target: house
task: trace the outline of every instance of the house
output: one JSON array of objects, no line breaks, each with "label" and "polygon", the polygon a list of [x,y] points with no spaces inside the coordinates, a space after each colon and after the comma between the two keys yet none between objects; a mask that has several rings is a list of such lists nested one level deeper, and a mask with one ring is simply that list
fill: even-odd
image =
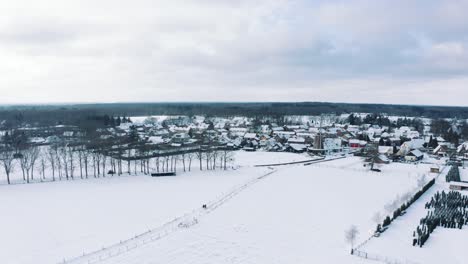
[{"label": "house", "polygon": [[295,134],[295,132],[291,131],[273,131],[273,135],[276,135],[280,137],[287,138],[293,137]]},{"label": "house", "polygon": [[290,144],[286,147],[285,151],[296,153],[302,153],[306,151],[308,146],[305,144]]},{"label": "house", "polygon": [[268,150],[271,151],[282,151],[284,150],[284,146],[281,143],[277,142],[270,147],[269,148]]},{"label": "house", "polygon": [[388,156],[393,155],[393,147],[389,146],[379,146],[378,149],[379,154],[382,154]]},{"label": "house", "polygon": [[398,151],[397,155],[402,156],[404,156],[408,154],[411,150],[419,150],[424,149],[424,143],[425,143],[424,139],[412,139],[412,140],[404,142],[401,146],[399,151]]},{"label": "house", "polygon": [[242,149],[245,151],[250,152],[256,151],[257,150],[253,147],[244,146]]},{"label": "house", "polygon": [[463,158],[468,159],[468,142],[466,142],[461,144],[460,143],[460,147],[459,145],[457,149],[457,154],[458,156],[462,156]]},{"label": "house", "polygon": [[229,133],[233,136],[244,136],[247,132],[248,129],[243,127],[233,127],[229,128]]},{"label": "house", "polygon": [[176,133],[178,134],[174,134],[171,140],[172,143],[176,143],[181,144],[186,143],[190,138],[190,136],[186,133]]},{"label": "house", "polygon": [[405,155],[405,160],[408,161],[418,161],[423,159],[423,153],[419,150],[413,150],[411,151]]},{"label": "house", "polygon": [[362,140],[354,139],[350,139],[349,142],[349,147],[352,149],[364,148],[367,144],[367,142]]},{"label": "house", "polygon": [[158,136],[150,136],[152,137],[148,137],[148,142],[150,142],[150,144],[159,144],[166,143],[166,141],[162,138],[164,137]]},{"label": "house", "polygon": [[448,150],[448,146],[447,145],[443,145],[442,144],[438,145],[433,151],[433,154],[439,156],[443,157],[447,155]]},{"label": "house", "polygon": [[323,149],[327,152],[337,152],[342,150],[342,142],[340,138],[325,138],[323,142]]},{"label": "house", "polygon": [[243,139],[253,140],[257,138],[257,134],[255,133],[245,133],[243,137],[245,138]]},{"label": "house", "polygon": [[349,147],[352,148],[360,148],[360,140],[356,139],[352,139],[350,140],[349,141]]}]

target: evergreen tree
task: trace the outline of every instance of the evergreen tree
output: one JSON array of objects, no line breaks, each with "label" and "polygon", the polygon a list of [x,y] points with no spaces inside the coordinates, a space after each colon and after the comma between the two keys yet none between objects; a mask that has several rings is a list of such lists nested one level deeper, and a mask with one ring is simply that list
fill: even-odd
[{"label": "evergreen tree", "polygon": [[384,146],[385,144],[385,142],[383,138],[380,138],[379,142],[379,146]]}]

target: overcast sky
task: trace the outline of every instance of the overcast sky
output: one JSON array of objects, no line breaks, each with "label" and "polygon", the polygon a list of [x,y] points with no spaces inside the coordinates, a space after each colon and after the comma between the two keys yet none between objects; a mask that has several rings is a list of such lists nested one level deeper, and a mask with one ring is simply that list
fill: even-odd
[{"label": "overcast sky", "polygon": [[450,105],[468,106],[468,0],[344,0],[340,1],[210,0],[133,0],[129,1],[107,0],[29,0],[0,0],[0,103],[180,101],[318,101]]}]

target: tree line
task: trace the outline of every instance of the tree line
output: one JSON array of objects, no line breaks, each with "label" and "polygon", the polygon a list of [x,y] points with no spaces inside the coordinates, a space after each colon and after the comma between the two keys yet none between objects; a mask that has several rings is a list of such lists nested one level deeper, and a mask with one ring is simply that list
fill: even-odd
[{"label": "tree line", "polygon": [[0,163],[6,176],[7,183],[11,184],[11,176],[15,168],[20,168],[22,176],[22,180],[27,183],[37,180],[69,180],[77,178],[85,179],[91,177],[95,178],[127,174],[149,174],[153,171],[158,172],[175,172],[178,168],[184,171],[191,171],[196,160],[200,170],[211,170],[222,169],[227,170],[234,159],[233,150],[213,142],[189,146],[173,147],[166,145],[152,145],[134,133],[119,137],[101,138],[99,133],[87,133],[83,131],[82,136],[67,140],[60,138],[56,141],[48,144],[38,144],[30,142],[26,134],[18,130],[10,130],[0,138]]},{"label": "tree line", "polygon": [[412,116],[434,118],[468,118],[468,107],[430,106],[393,105],[373,104],[359,104],[312,102],[282,103],[278,102],[266,103],[253,103],[124,103],[102,104],[48,105],[20,105],[0,107],[0,120],[8,120],[12,122],[20,122],[25,121],[31,123],[38,122],[42,123],[75,122],[84,116],[97,115],[132,116],[167,115],[183,115],[190,116],[197,115],[230,117],[234,116],[265,117],[292,115],[309,115],[332,114],[339,115],[349,113],[367,113],[376,114],[383,113],[387,115],[406,116]]}]

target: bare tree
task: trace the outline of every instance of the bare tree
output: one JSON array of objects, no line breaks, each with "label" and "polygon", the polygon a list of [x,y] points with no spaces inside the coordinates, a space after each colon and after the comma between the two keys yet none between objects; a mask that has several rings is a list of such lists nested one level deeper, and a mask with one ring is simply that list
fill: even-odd
[{"label": "bare tree", "polygon": [[78,154],[79,167],[80,173],[80,178],[83,179],[83,169],[84,155],[85,149],[84,151],[84,146],[82,145],[83,146],[79,146],[77,150]]},{"label": "bare tree", "polygon": [[49,146],[49,148],[47,150],[46,155],[52,170],[52,180],[55,181],[55,173],[56,163],[56,159],[55,155],[57,151],[53,148],[56,148],[56,146]]},{"label": "bare tree", "polygon": [[20,163],[23,173],[26,173],[26,182],[28,183],[30,182],[30,178],[33,179],[33,174],[35,162],[36,162],[39,156],[39,148],[35,146],[31,146],[26,148],[22,149],[20,157]]},{"label": "bare tree", "polygon": [[57,146],[53,149],[55,150],[55,156],[57,165],[57,169],[59,176],[60,181],[62,178],[62,160],[60,154],[60,148],[61,147]]},{"label": "bare tree", "polygon": [[103,177],[106,177],[106,167],[107,157],[106,155],[102,155],[102,159],[103,171]]},{"label": "bare tree", "polygon": [[191,171],[191,167],[192,161],[196,156],[195,154],[190,152],[191,153],[189,153],[186,155],[188,160],[188,171]]},{"label": "bare tree", "polygon": [[160,168],[160,156],[158,155],[155,160],[156,164],[156,169],[159,174]]},{"label": "bare tree", "polygon": [[226,149],[222,151],[222,155],[223,165],[224,170],[227,170],[227,164],[228,162],[232,162],[234,160],[234,156],[233,151]]},{"label": "bare tree", "polygon": [[204,156],[206,163],[206,170],[209,170],[211,166],[210,165],[211,158],[212,154],[210,150],[209,152],[208,150],[204,153],[203,157]]},{"label": "bare tree", "polygon": [[183,153],[180,155],[181,162],[182,160],[183,167],[183,171],[186,172],[186,162],[185,164],[186,156],[187,156],[185,152],[181,152]]},{"label": "bare tree", "polygon": [[71,179],[74,179],[74,175],[75,165],[74,161],[75,159],[75,149],[73,147],[69,146],[68,149],[68,157],[69,163],[70,175]]},{"label": "bare tree", "polygon": [[380,212],[376,212],[373,216],[372,219],[376,224],[380,224],[382,222],[383,218],[382,214]]},{"label": "bare tree", "polygon": [[65,176],[68,181],[69,177],[69,173],[68,169],[69,165],[68,161],[69,161],[68,155],[69,153],[65,144],[61,146],[60,145],[58,153],[59,155],[59,160],[61,160],[61,164],[63,164],[63,169],[65,173]]},{"label": "bare tree", "polygon": [[346,242],[350,244],[351,246],[351,254],[353,254],[354,248],[354,244],[357,239],[358,235],[359,235],[359,231],[357,227],[355,225],[351,225],[349,229],[345,231],[345,238]]},{"label": "bare tree", "polygon": [[2,164],[6,174],[7,179],[7,183],[10,184],[10,175],[13,170],[13,162],[15,158],[15,152],[12,148],[6,147],[4,147],[0,149],[0,161]]},{"label": "bare tree", "polygon": [[47,166],[46,164],[47,158],[47,153],[41,152],[40,157],[40,164],[41,168],[42,180],[45,180],[46,178],[45,174],[45,170]]},{"label": "bare tree", "polygon": [[101,176],[100,175],[100,168],[101,158],[102,158],[100,153],[96,151],[94,151],[93,154],[93,165],[95,172],[94,170],[94,175],[96,178],[96,174],[97,172],[97,177]]},{"label": "bare tree", "polygon": [[211,154],[212,162],[213,160],[212,169],[215,170],[216,168],[216,163],[218,156],[221,156],[219,155],[220,153],[220,152],[216,150],[214,150]]},{"label": "bare tree", "polygon": [[202,162],[203,158],[203,153],[201,149],[200,150],[196,152],[196,157],[198,158],[199,162],[199,169],[202,170],[203,170]]}]

